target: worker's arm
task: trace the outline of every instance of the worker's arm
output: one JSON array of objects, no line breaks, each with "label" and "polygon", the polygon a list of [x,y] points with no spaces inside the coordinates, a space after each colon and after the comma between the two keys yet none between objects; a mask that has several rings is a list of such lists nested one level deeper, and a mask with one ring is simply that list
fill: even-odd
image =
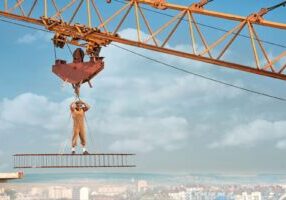
[{"label": "worker's arm", "polygon": [[73,101],[70,105],[70,109],[72,113],[73,112],[76,106],[74,102]]},{"label": "worker's arm", "polygon": [[83,101],[84,108],[83,109],[85,112],[89,110],[90,109],[90,105],[84,102]]}]

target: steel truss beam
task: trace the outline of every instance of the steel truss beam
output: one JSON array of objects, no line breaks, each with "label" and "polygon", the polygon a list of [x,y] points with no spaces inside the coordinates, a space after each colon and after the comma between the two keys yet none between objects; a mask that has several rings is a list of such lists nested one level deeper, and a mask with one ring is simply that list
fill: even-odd
[{"label": "steel truss beam", "polygon": [[[247,72],[279,79],[286,80],[285,70],[286,64],[282,64],[282,66],[277,66],[286,55],[286,51],[281,52],[279,55],[271,59],[254,26],[257,25],[264,27],[268,27],[282,31],[286,31],[286,24],[268,21],[262,18],[260,14],[252,14],[246,17],[207,10],[198,4],[194,4],[188,7],[169,3],[162,0],[130,0],[116,10],[113,15],[104,18],[102,9],[95,0],[75,0],[65,1],[66,5],[59,6],[59,1],[53,0],[45,0],[42,6],[42,18],[32,17],[35,12],[41,12],[35,8],[41,4],[36,0],[32,2],[23,0],[19,0],[12,4],[0,5],[0,16],[22,21],[45,27],[45,28],[66,38],[64,42],[88,48],[89,46],[96,45],[104,46],[114,42],[138,47],[194,60]],[[238,23],[230,30],[211,44],[208,43],[206,35],[196,20],[194,14],[209,16],[217,18],[224,19]],[[223,60],[225,54],[236,40],[243,29],[248,29],[250,41],[248,48],[253,49],[253,60],[256,66],[251,66],[241,63],[237,63],[228,59]],[[158,9],[170,10],[177,11],[178,14],[170,18],[170,20],[155,28],[150,25],[151,24],[146,15],[143,5],[151,6]],[[193,53],[190,53],[171,48],[168,44],[177,33],[179,28],[184,25],[187,25],[190,32],[189,38],[186,38],[186,43],[191,42],[190,49]],[[134,39],[119,37],[119,33],[123,26],[122,25],[129,19],[133,19],[137,35]],[[85,10],[87,20],[85,24],[81,24],[73,23],[81,8]],[[146,30],[148,33],[148,38],[143,38],[142,33]],[[262,54],[267,63],[262,63],[260,56]],[[205,49],[197,50],[200,42]],[[226,42],[222,49],[217,48],[224,42]],[[64,15],[69,12],[69,17],[64,18]],[[99,22],[93,26],[94,21]],[[134,15],[130,12],[134,9]],[[167,35],[162,35],[164,31]],[[146,29],[142,28],[145,24]]]},{"label": "steel truss beam", "polygon": [[134,158],[135,154],[90,154],[86,155],[78,154],[17,154],[13,156],[14,168],[99,168],[118,168],[135,167],[134,162]]}]

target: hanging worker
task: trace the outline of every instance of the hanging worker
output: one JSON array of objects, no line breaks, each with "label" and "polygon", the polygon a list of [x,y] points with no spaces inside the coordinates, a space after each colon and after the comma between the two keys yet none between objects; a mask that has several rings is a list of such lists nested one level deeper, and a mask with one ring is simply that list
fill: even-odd
[{"label": "hanging worker", "polygon": [[86,140],[85,121],[85,112],[89,110],[90,108],[90,106],[86,103],[80,100],[71,103],[70,108],[73,120],[73,129],[72,148],[72,154],[75,154],[75,148],[77,145],[77,141],[79,136],[83,150],[83,154],[85,155],[89,154],[87,150],[86,149]]}]

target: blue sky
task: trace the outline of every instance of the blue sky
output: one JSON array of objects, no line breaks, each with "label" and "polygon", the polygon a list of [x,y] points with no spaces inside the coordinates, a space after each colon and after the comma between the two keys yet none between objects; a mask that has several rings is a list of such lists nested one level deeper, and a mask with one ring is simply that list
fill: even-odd
[{"label": "blue sky", "polygon": [[[286,124],[285,103],[272,99],[231,88],[170,69],[112,46],[108,46],[102,50],[101,56],[105,56],[106,67],[93,81],[94,88],[83,87],[82,97],[92,105],[88,118],[90,130],[96,139],[96,146],[88,148],[92,151],[105,152],[137,152],[137,171],[200,172],[220,172],[243,173],[266,172],[284,172],[286,162],[284,158],[286,147]],[[0,22],[1,35],[0,40],[1,44],[0,105],[0,131],[0,169],[4,171],[11,169],[10,162],[12,153],[27,152],[33,153],[50,152],[57,152],[70,136],[71,123],[69,119],[68,106],[73,98],[71,86],[64,85],[51,71],[51,66],[54,62],[54,53],[49,34]],[[135,48],[127,47],[143,54],[204,75],[285,98],[285,82],[268,78],[216,67],[197,62]],[[217,0],[206,6],[207,9],[246,16],[264,7],[271,6],[281,1]],[[249,41],[243,39],[228,56],[232,59],[250,63],[250,45],[244,46]],[[259,30],[262,39],[281,44],[286,45],[285,30],[275,30]],[[280,8],[266,15],[265,19],[279,22],[286,23],[286,15],[285,8]],[[136,36],[134,22],[129,21],[120,32],[123,37],[132,38]],[[169,45],[175,48],[185,48],[184,31],[180,29],[181,37],[174,38]],[[196,18],[200,22],[229,29],[229,24],[207,18]],[[67,60],[71,59],[67,49],[58,49],[58,56]],[[286,49],[267,46],[268,51],[274,56]],[[221,33],[205,29],[210,40],[214,40]],[[153,24],[158,26],[164,19],[149,14]],[[178,1],[168,1],[188,5],[194,1]],[[103,12],[107,16],[111,14],[112,9]],[[83,20],[85,16],[81,14],[79,18]]]}]

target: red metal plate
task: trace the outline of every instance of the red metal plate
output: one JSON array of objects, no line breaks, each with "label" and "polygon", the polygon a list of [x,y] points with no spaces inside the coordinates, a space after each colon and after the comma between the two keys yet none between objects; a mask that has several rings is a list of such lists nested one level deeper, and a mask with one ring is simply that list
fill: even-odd
[{"label": "red metal plate", "polygon": [[73,84],[83,83],[88,81],[91,79],[101,71],[104,67],[104,65],[103,58],[99,58],[94,60],[92,60],[88,62],[77,63],[73,63],[65,64],[65,61],[57,61],[55,65],[53,65],[52,69],[53,73],[54,73],[64,81]]}]

